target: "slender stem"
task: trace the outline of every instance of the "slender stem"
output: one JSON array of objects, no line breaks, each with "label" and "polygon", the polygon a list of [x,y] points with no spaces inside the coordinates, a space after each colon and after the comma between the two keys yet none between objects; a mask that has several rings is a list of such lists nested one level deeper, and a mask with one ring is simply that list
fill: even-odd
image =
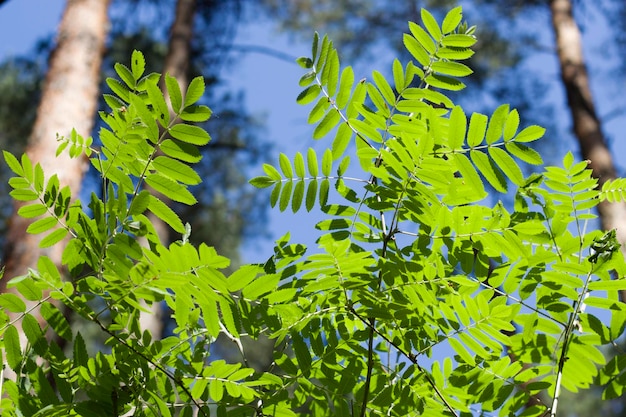
[{"label": "slender stem", "polygon": [[[452,414],[453,416],[458,417],[458,415],[454,409],[444,396],[430,376],[421,366],[418,362],[416,355],[405,351],[386,335],[377,330],[372,323],[373,323],[374,319],[365,319],[352,308],[349,311],[356,316],[360,321],[369,327],[371,333],[374,333],[380,337],[392,346],[412,363],[417,366],[418,370],[423,374],[428,383],[433,389],[445,406]],[[362,408],[361,415],[363,417],[365,415]],[[369,373],[371,368],[367,368]]]},{"label": "slender stem", "polygon": [[562,379],[564,366],[568,358],[567,353],[569,345],[572,339],[574,329],[579,316],[584,306],[584,302],[583,301],[588,291],[588,286],[593,275],[589,272],[583,288],[579,296],[574,310],[569,317],[568,325],[563,335],[563,344],[561,349],[558,363],[557,376],[555,383],[555,390],[551,408],[550,409],[550,417],[556,417],[561,388]]}]

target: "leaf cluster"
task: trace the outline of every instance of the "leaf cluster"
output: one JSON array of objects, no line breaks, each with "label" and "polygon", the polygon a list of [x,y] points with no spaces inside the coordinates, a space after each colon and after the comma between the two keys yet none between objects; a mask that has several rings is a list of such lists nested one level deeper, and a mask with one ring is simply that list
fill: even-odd
[{"label": "leaf cluster", "polygon": [[[211,110],[196,104],[204,89],[203,79],[194,79],[184,96],[174,78],[164,75],[168,100],[158,87],[159,74],[144,74],[145,62],[139,51],[132,54],[130,68],[120,64],[114,67],[119,78],[106,80],[113,93],[104,97],[111,111],[99,113],[106,126],[99,132],[101,149],[74,133],[60,143],[74,158],[87,154],[103,181],[103,197],[90,196],[89,215],[55,176],[46,178],[39,165],[5,152],[5,160],[16,176],[11,181],[13,198],[27,203],[19,213],[34,220],[28,232],[47,233],[42,245],[55,245],[69,235],[62,262],[72,275],[66,280],[48,257],[41,257],[36,269],[9,282],[19,294],[0,294],[0,332],[4,356],[17,379],[4,382],[2,406],[8,416],[27,415],[247,416],[346,415],[556,415],[561,387],[574,392],[598,384],[608,399],[622,394],[626,363],[622,354],[607,362],[601,349],[621,336],[626,325],[626,308],[617,293],[626,289],[626,265],[614,232],[587,231],[586,224],[599,201],[623,199],[623,179],[608,183],[600,190],[585,162],[576,162],[571,152],[557,165],[526,176],[521,164],[542,165],[541,156],[528,145],[545,133],[539,126],[520,127],[519,112],[503,104],[490,115],[467,113],[445,95],[465,87],[461,79],[472,73],[464,62],[473,55],[474,29],[464,23],[460,6],[450,11],[440,23],[425,9],[421,15],[424,27],[412,24],[402,40],[415,61],[393,63],[390,82],[381,72],[372,73],[372,82],[355,80],[351,67],[341,68],[337,52],[328,37],[314,36],[311,55],[297,60],[306,71],[299,82],[303,89],[296,101],[313,105],[309,117],[315,139],[333,138],[321,155],[312,148],[291,158],[280,153],[277,165],[264,164],[264,175],[251,179],[254,186],[272,188],[270,203],[282,211],[320,208],[326,216],[319,224],[318,250],[308,254],[306,247],[282,236],[265,264],[245,265],[226,276],[229,260],[204,243],[194,247],[189,241],[190,229],[162,200],[142,188],[147,184],[174,201],[192,205],[196,200],[187,187],[201,181],[191,165],[200,159],[198,148],[209,141],[209,133],[191,123],[206,121]],[[153,303],[166,303],[175,324],[171,335],[156,341],[141,325],[138,314]],[[62,315],[61,305],[96,325],[107,336],[106,349],[94,353]],[[242,338],[270,337],[275,346],[273,363],[265,369],[250,368]],[[149,210],[183,236],[166,247],[144,215]],[[241,363],[212,357],[211,346],[218,337],[227,337],[241,355]],[[66,340],[72,351],[67,354],[45,334],[52,332]],[[507,207],[496,197],[506,192],[514,196],[513,207]],[[546,401],[527,408],[530,397],[545,393]],[[40,310],[43,321],[36,320],[32,305]],[[150,245],[138,244],[144,236]]]}]

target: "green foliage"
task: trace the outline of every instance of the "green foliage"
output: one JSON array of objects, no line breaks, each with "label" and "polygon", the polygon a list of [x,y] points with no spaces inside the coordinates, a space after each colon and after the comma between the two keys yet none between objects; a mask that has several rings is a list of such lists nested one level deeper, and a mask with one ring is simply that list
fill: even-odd
[{"label": "green foliage", "polygon": [[[34,220],[28,232],[47,234],[41,245],[53,245],[70,236],[62,261],[73,277],[64,281],[58,267],[44,256],[30,273],[9,282],[21,295],[0,295],[2,347],[6,363],[18,376],[2,385],[5,415],[88,415],[187,416],[197,411],[200,416],[393,415],[517,415],[533,395],[543,393],[551,400],[524,409],[523,416],[556,414],[561,387],[574,392],[599,383],[608,399],[622,394],[626,363],[620,354],[607,363],[600,349],[620,337],[626,324],[626,310],[617,293],[626,289],[626,265],[614,232],[586,231],[586,224],[599,201],[622,199],[623,179],[598,188],[585,162],[576,162],[570,152],[559,166],[526,176],[524,164],[541,165],[541,156],[525,143],[539,139],[545,131],[536,125],[520,129],[519,112],[503,104],[490,115],[467,114],[444,94],[465,87],[459,79],[472,73],[463,62],[473,55],[474,30],[462,22],[461,8],[455,8],[440,22],[423,10],[423,28],[411,23],[403,42],[416,62],[393,61],[391,83],[379,72],[372,73],[372,82],[355,81],[351,68],[341,69],[337,51],[327,37],[314,36],[311,56],[297,60],[308,71],[299,82],[304,89],[296,101],[313,105],[309,118],[315,140],[332,135],[330,146],[320,155],[312,148],[291,158],[280,153],[277,165],[264,164],[264,175],[250,180],[254,186],[271,188],[270,203],[282,211],[320,208],[327,216],[317,225],[319,250],[307,255],[307,248],[281,237],[266,264],[242,266],[228,277],[222,272],[230,262],[204,243],[196,247],[189,242],[190,228],[163,202],[141,188],[147,183],[175,202],[196,203],[188,187],[201,181],[191,165],[200,159],[199,147],[211,139],[202,128],[185,122],[202,122],[210,116],[209,108],[197,105],[205,84],[197,77],[183,95],[173,77],[165,78],[171,106],[157,87],[160,74],[144,75],[145,61],[139,52],[132,53],[131,66],[115,65],[119,79],[106,80],[114,94],[104,97],[111,111],[101,113],[100,150],[74,133],[60,143],[74,156],[88,155],[103,179],[103,199],[91,195],[89,216],[54,176],[46,178],[39,165],[5,152],[6,163],[17,176],[11,179],[12,197],[29,203],[19,213]],[[158,341],[140,326],[139,311],[156,301],[168,304],[175,327],[171,335]],[[71,328],[60,311],[62,303],[107,334],[106,350],[89,353],[82,335]],[[264,335],[275,341],[274,362],[266,370],[249,367],[241,338]],[[149,210],[183,236],[167,247],[160,242],[144,214]],[[219,335],[226,336],[241,353],[241,364],[211,357],[211,346]],[[45,335],[54,332],[72,348],[68,355]],[[512,209],[497,200],[498,192],[515,196]],[[33,316],[32,303],[40,308],[42,322]],[[137,238],[146,236],[149,246],[140,246]]]}]

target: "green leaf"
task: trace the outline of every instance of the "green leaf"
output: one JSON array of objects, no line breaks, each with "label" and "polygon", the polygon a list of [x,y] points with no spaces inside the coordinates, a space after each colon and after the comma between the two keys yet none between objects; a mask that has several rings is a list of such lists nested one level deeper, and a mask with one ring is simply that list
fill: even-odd
[{"label": "green leaf", "polygon": [[507,117],[509,113],[509,105],[505,104],[498,107],[493,113],[489,121],[486,136],[486,140],[487,144],[492,144],[496,142],[502,135],[505,122]]},{"label": "green leaf", "polygon": [[25,314],[22,320],[22,329],[24,334],[33,348],[36,354],[41,355],[45,355],[47,349],[47,345],[45,341],[44,335],[39,324],[38,325],[37,319],[30,314]]},{"label": "green leaf", "polygon": [[467,66],[461,63],[448,61],[436,61],[431,64],[432,70],[437,73],[444,75],[456,77],[464,77],[469,75],[473,73],[473,70]]},{"label": "green leaf", "polygon": [[26,310],[26,306],[23,300],[15,295],[10,293],[0,294],[0,307],[10,312],[17,313],[21,313]]},{"label": "green leaf", "polygon": [[165,76],[165,82],[171,105],[172,109],[175,113],[179,113],[181,109],[182,105],[182,96],[181,92],[180,87],[176,78],[167,74]]},{"label": "green leaf", "polygon": [[341,120],[340,113],[334,109],[331,108],[322,120],[315,129],[313,133],[313,139],[320,139],[329,133],[339,122]]},{"label": "green leaf", "polygon": [[430,35],[421,27],[417,24],[413,22],[409,22],[409,28],[412,34],[419,43],[429,55],[434,55],[436,51],[436,46]]},{"label": "green leaf", "polygon": [[319,69],[317,70],[322,70],[326,60],[329,48],[332,47],[332,42],[329,40],[328,35],[324,35],[321,46],[319,56],[314,55],[313,58],[315,61],[315,66]]},{"label": "green leaf", "polygon": [[73,351],[73,359],[75,363],[75,366],[87,367],[89,358],[87,351],[85,342],[80,332],[77,332],[76,336],[74,340]]},{"label": "green leaf", "polygon": [[309,69],[313,67],[313,62],[310,58],[306,57],[300,57],[296,59],[296,63],[300,66],[305,69]]},{"label": "green leaf", "polygon": [[148,174],[145,178],[146,183],[151,187],[165,196],[175,201],[189,205],[194,205],[197,201],[191,192],[184,186],[158,173],[156,174]]},{"label": "green leaf", "polygon": [[322,96],[318,101],[309,114],[307,121],[307,123],[311,124],[315,124],[319,122],[325,115],[330,106],[330,102],[327,97]]},{"label": "green leaf", "polygon": [[506,193],[507,189],[507,182],[498,169],[492,165],[492,162],[487,155],[480,151],[472,150],[470,153],[470,157],[475,166],[477,167],[480,172],[487,180],[493,188],[502,193]]},{"label": "green leaf", "polygon": [[40,310],[42,316],[46,321],[59,336],[69,341],[73,340],[72,339],[72,331],[69,323],[65,317],[58,308],[54,305],[48,302],[43,302]]},{"label": "green leaf", "polygon": [[422,8],[421,11],[421,18],[422,22],[429,33],[434,39],[438,41],[442,37],[442,33],[440,28],[437,22],[430,12]]},{"label": "green leaf", "polygon": [[305,185],[304,181],[298,181],[295,186],[292,198],[292,210],[295,214],[300,208],[304,197],[304,191]]},{"label": "green leaf", "polygon": [[505,148],[509,153],[523,161],[527,163],[535,165],[539,165],[543,164],[543,160],[538,152],[533,149],[519,143],[513,142],[505,142]]},{"label": "green leaf", "polygon": [[443,75],[437,74],[430,74],[425,78],[426,83],[433,87],[438,88],[445,90],[456,91],[462,90],[466,85],[455,78]]},{"label": "green leaf", "polygon": [[309,182],[307,189],[305,202],[305,206],[307,211],[311,211],[315,204],[317,193],[318,183],[317,179]]},{"label": "green leaf", "polygon": [[270,204],[272,208],[275,207],[276,203],[277,203],[280,196],[280,193],[282,189],[282,182],[276,182],[272,191],[270,195]]},{"label": "green leaf", "polygon": [[299,152],[297,152],[294,159],[294,165],[296,174],[299,178],[303,179],[306,175],[304,158],[302,154]]},{"label": "green leaf", "polygon": [[269,274],[267,275],[263,275],[251,281],[242,291],[242,295],[246,298],[252,300],[258,300],[262,296],[268,293],[275,291],[281,275],[275,274]]},{"label": "green leaf", "polygon": [[318,32],[314,32],[314,34],[312,44],[312,53],[311,57],[314,59],[316,59],[317,58],[319,42],[319,36]]},{"label": "green leaf", "polygon": [[201,123],[207,121],[211,117],[212,113],[209,107],[202,105],[192,105],[185,108],[179,115],[180,119],[184,121]]},{"label": "green leaf", "polygon": [[9,325],[4,332],[3,337],[5,356],[6,354],[6,360],[10,368],[17,372],[20,366],[22,361],[22,356],[19,335],[17,329],[13,325]]},{"label": "green leaf", "polygon": [[459,356],[464,362],[470,365],[474,365],[475,363],[474,355],[473,355],[457,340],[453,338],[448,339],[450,344],[453,349]]},{"label": "green leaf", "polygon": [[473,148],[481,144],[485,136],[487,125],[488,120],[487,116],[479,113],[473,113],[471,117],[470,122],[467,138],[468,145]]},{"label": "green leaf", "polygon": [[39,234],[45,232],[49,230],[57,225],[57,219],[53,217],[48,217],[39,219],[34,222],[27,227],[27,233],[34,234]]},{"label": "green leaf", "polygon": [[430,58],[427,52],[414,37],[408,34],[404,34],[403,41],[404,45],[407,50],[422,66],[426,67],[430,65]]},{"label": "green leaf", "polygon": [[[269,164],[263,164],[263,168],[264,172],[268,175],[268,177],[275,181],[281,181],[283,178],[279,171],[273,166]],[[289,162],[288,157],[287,160]]]},{"label": "green leaf", "polygon": [[177,124],[169,129],[169,132],[173,138],[177,139],[183,142],[199,146],[207,145],[211,139],[208,133],[201,127],[183,124]]},{"label": "green leaf", "polygon": [[449,125],[449,136],[448,140],[450,148],[454,150],[457,150],[462,148],[465,138],[467,126],[467,121],[466,116],[463,110],[460,106],[455,106],[452,110],[450,114]]},{"label": "green leaf", "polygon": [[[342,72],[340,79],[338,91],[335,100],[335,104],[339,109],[343,109],[347,104],[349,100],[354,83],[354,73],[351,67],[346,67]],[[328,99],[325,100],[328,102]]]},{"label": "green leaf", "polygon": [[344,176],[344,175],[348,168],[350,164],[350,158],[347,154],[342,160],[337,169],[337,175],[340,177]]},{"label": "green leaf", "polygon": [[337,90],[339,79],[339,71],[340,65],[338,55],[336,49],[330,50],[328,55],[326,64],[323,69],[322,74],[321,80],[323,84],[327,86],[327,92],[330,97],[334,97]]},{"label": "green leaf", "polygon": [[300,334],[296,333],[291,335],[293,349],[298,362],[298,366],[303,375],[308,376],[310,373],[312,363],[312,359],[307,345],[304,341]]},{"label": "green leaf", "polygon": [[532,125],[527,127],[517,134],[513,139],[513,141],[518,142],[530,142],[539,139],[543,136],[545,132],[545,128],[536,125]]},{"label": "green leaf", "polygon": [[19,176],[23,176],[24,175],[24,171],[22,167],[22,166],[14,155],[9,152],[5,150],[3,150],[3,155],[6,162],[9,167],[15,174]]},{"label": "green leaf", "polygon": [[290,179],[294,178],[293,177],[293,170],[291,162],[287,156],[283,153],[281,152],[279,155],[279,164],[283,173],[285,178]]},{"label": "green leaf", "polygon": [[48,235],[40,241],[39,246],[42,248],[47,248],[53,246],[63,240],[68,234],[68,230],[64,228],[60,228],[55,230]]},{"label": "green leaf", "polygon": [[290,180],[284,183],[282,187],[279,203],[279,210],[282,212],[286,210],[289,205],[293,188],[293,182],[294,181]]},{"label": "green leaf", "polygon": [[519,115],[516,109],[513,109],[508,115],[505,123],[504,128],[503,136],[505,141],[509,141],[512,140],[516,133],[519,126],[520,118],[519,120]]},{"label": "green leaf", "polygon": [[27,300],[32,301],[39,301],[42,296],[42,289],[36,286],[32,279],[29,278],[18,281],[15,286],[20,294]]},{"label": "green leaf", "polygon": [[34,203],[36,204],[32,204],[20,207],[17,214],[24,218],[32,218],[40,216],[47,212],[47,206],[43,204],[39,203]]},{"label": "green leaf", "polygon": [[196,146],[187,143],[177,142],[170,139],[165,139],[160,145],[160,150],[166,155],[180,160],[186,162],[190,163],[194,163],[198,162],[203,158]]},{"label": "green leaf", "polygon": [[255,265],[244,265],[232,274],[230,276],[227,281],[228,285],[229,291],[233,292],[240,291],[256,278],[259,274],[263,273],[263,268],[259,266]]},{"label": "green leaf", "polygon": [[335,160],[342,156],[350,143],[353,134],[353,130],[351,129],[350,125],[346,123],[341,123],[338,128],[336,135],[331,147],[334,161]]},{"label": "green leaf", "polygon": [[321,87],[317,84],[315,84],[308,87],[301,92],[299,94],[296,99],[296,102],[301,105],[305,105],[310,103],[314,101],[319,95],[321,91]]},{"label": "green leaf", "polygon": [[622,304],[618,301],[605,298],[601,297],[591,296],[585,299],[584,302],[587,305],[591,307],[596,307],[602,309],[621,311],[624,308],[619,304]]},{"label": "green leaf", "polygon": [[479,199],[484,198],[486,194],[483,184],[480,178],[469,159],[463,154],[454,154],[454,160],[459,171],[464,179],[466,184],[470,185],[476,192],[476,198]]},{"label": "green leaf", "polygon": [[218,403],[222,400],[223,396],[224,388],[222,381],[218,379],[214,379],[210,381],[209,390],[209,394],[212,400]]},{"label": "green leaf", "polygon": [[405,77],[403,68],[401,62],[397,58],[394,59],[392,69],[395,88],[397,93],[400,94],[405,90],[406,86],[405,81]]},{"label": "green leaf", "polygon": [[329,177],[331,175],[333,158],[332,157],[332,152],[328,149],[327,148],[323,156],[322,163],[322,173],[325,177]]},{"label": "green leaf", "polygon": [[[191,390],[191,394],[192,398],[199,399],[203,395],[205,390],[209,383],[209,379],[203,378],[202,379],[198,379],[195,381]],[[218,401],[220,400],[215,400]]]},{"label": "green leaf", "polygon": [[164,156],[157,156],[153,161],[153,166],[159,173],[164,175],[175,181],[177,181],[186,184],[195,185],[201,183],[201,178],[191,167],[175,159]]},{"label": "green leaf", "polygon": [[329,179],[325,179],[321,181],[319,195],[319,200],[320,206],[324,207],[327,204],[330,185]]},{"label": "green leaf", "polygon": [[462,48],[467,48],[472,46],[477,42],[476,38],[470,35],[462,34],[451,34],[444,36],[442,40],[442,44],[447,47]]},{"label": "green leaf", "polygon": [[589,290],[614,291],[626,290],[626,279],[622,278],[614,280],[606,280],[596,281],[589,283]]},{"label": "green leaf", "polygon": [[318,173],[318,166],[317,155],[314,149],[313,148],[309,148],[307,152],[307,165],[309,173],[311,177],[317,177]]},{"label": "green leaf", "polygon": [[373,71],[372,75],[376,86],[387,102],[392,105],[395,103],[396,99],[395,95],[391,87],[385,78],[381,73],[377,71]]},{"label": "green leaf", "polygon": [[141,214],[147,209],[150,203],[150,192],[146,190],[143,190],[133,198],[131,202],[127,213],[131,216]]},{"label": "green leaf", "polygon": [[150,195],[150,200],[148,208],[152,213],[171,227],[178,233],[185,233],[185,227],[182,222],[178,216],[173,210],[160,200],[154,196]]},{"label": "green leaf", "polygon": [[140,79],[144,73],[145,69],[145,59],[143,53],[137,50],[133,50],[131,57],[131,68],[133,76],[136,80]]},{"label": "green leaf", "polygon": [[277,182],[276,181],[266,176],[258,176],[249,180],[250,184],[257,188],[266,188],[271,186],[275,184]]},{"label": "green leaf", "polygon": [[[118,111],[122,109],[126,106],[126,103],[117,97],[113,95],[107,94],[103,94],[103,97],[106,103],[111,109],[113,111]],[[61,150],[57,150],[57,157],[62,152]],[[64,145],[68,145],[68,142],[65,142]]]},{"label": "green leaf", "polygon": [[187,107],[197,102],[201,98],[204,93],[205,89],[205,85],[204,80],[202,76],[198,76],[193,78],[188,87],[186,92],[183,106],[186,108]]},{"label": "green leaf", "polygon": [[18,189],[11,191],[9,194],[12,198],[18,201],[31,201],[36,200],[39,196],[39,194],[31,190],[25,189]]},{"label": "green leaf", "polygon": [[156,116],[158,120],[162,127],[167,128],[169,124],[170,120],[170,114],[167,106],[162,92],[158,87],[156,83],[147,83],[147,91],[154,110],[157,114]]},{"label": "green leaf", "polygon": [[312,84],[316,79],[316,72],[312,70],[301,76],[301,77],[298,84],[302,87],[306,87]]},{"label": "green leaf", "polygon": [[489,154],[496,164],[513,183],[521,187],[524,183],[524,179],[523,174],[521,170],[510,155],[503,150],[499,148],[493,147],[489,147]]},{"label": "green leaf", "polygon": [[126,85],[129,89],[135,89],[135,79],[130,69],[124,65],[117,62],[114,66],[115,71]]},{"label": "green leaf", "polygon": [[129,98],[130,92],[128,88],[123,84],[119,81],[113,78],[106,78],[106,84],[108,85],[112,92],[116,94],[122,100],[127,103],[129,102]]},{"label": "green leaf", "polygon": [[442,31],[444,34],[448,34],[452,32],[457,28],[460,23],[462,19],[462,6],[457,6],[448,12],[445,17],[442,24]]}]

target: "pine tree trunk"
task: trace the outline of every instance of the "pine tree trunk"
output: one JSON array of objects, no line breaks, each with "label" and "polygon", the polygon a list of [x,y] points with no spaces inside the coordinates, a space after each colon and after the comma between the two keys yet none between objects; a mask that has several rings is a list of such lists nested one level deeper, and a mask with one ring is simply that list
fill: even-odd
[{"label": "pine tree trunk", "polygon": [[[191,55],[191,44],[196,5],[196,0],[177,0],[175,18],[170,31],[167,54],[165,59],[161,86],[169,106],[169,97],[165,88],[164,77],[166,73],[176,78],[184,94],[189,83],[188,72]],[[163,337],[163,320],[164,316],[162,303],[155,303],[149,308],[149,312],[140,314],[140,322],[143,330],[148,330],[154,341]],[[170,232],[169,226],[150,212],[148,216],[158,235],[161,243],[168,244]],[[151,188],[146,188],[165,203],[169,203],[168,199]],[[171,107],[170,114],[174,115]]]},{"label": "pine tree trunk", "polygon": [[[568,104],[572,118],[574,133],[579,143],[582,158],[588,160],[594,176],[599,179],[599,186],[603,185],[606,181],[617,178],[616,170],[601,127],[601,122],[596,113],[591,92],[588,75],[583,55],[581,32],[573,16],[571,0],[550,0],[550,7],[555,35],[562,80],[566,92]],[[602,228],[606,230],[616,229],[618,239],[622,246],[622,252],[626,254],[626,203],[609,203],[605,201],[598,206],[598,210]],[[622,292],[622,299],[626,300],[626,293]]]},{"label": "pine tree trunk", "polygon": [[[62,185],[68,185],[75,199],[78,195],[88,162],[84,159],[71,159],[65,153],[56,158],[57,134],[68,137],[73,127],[80,135],[89,136],[93,128],[99,92],[100,69],[107,30],[109,25],[107,11],[109,0],[68,0],[58,31],[57,44],[49,59],[49,68],[45,81],[35,123],[27,147],[26,152],[34,163],[40,163],[47,177],[57,174]],[[26,274],[29,268],[35,267],[39,256],[46,254],[59,266],[64,245],[57,245],[47,250],[40,250],[38,246],[42,236],[27,234],[26,230],[31,221],[21,218],[15,213],[10,220],[6,241],[4,278],[0,281],[0,292],[6,291],[6,282],[16,276]],[[15,212],[21,205],[15,204]]]}]

